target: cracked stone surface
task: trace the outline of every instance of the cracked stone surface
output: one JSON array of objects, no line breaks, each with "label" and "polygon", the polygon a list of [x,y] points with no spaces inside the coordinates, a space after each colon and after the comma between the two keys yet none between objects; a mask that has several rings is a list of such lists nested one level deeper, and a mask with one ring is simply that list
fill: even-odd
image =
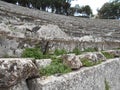
[{"label": "cracked stone surface", "polygon": [[31,59],[14,58],[12,58],[4,59],[6,58],[1,58],[0,61],[0,85],[1,89],[3,87],[10,87],[22,81],[22,80],[26,80],[26,79],[39,76],[38,70],[34,63],[33,63]]}]

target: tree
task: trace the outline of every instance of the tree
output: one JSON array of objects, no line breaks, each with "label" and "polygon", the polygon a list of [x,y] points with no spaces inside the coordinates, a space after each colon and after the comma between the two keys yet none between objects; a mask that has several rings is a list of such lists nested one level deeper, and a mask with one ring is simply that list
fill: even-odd
[{"label": "tree", "polygon": [[99,11],[98,9],[98,12],[99,18],[108,19],[115,19],[120,17],[119,14],[120,16],[120,4],[119,0],[114,0],[116,1],[105,3],[100,9]]},{"label": "tree", "polygon": [[51,7],[52,9],[52,11],[57,11],[55,13],[61,14],[65,14],[65,12],[67,16],[68,14],[68,10],[70,7],[70,0],[2,0],[10,3],[14,3],[14,5],[17,1],[21,6],[30,7],[30,5],[31,3],[33,7],[37,9],[41,9],[40,8],[44,11],[45,11],[47,7]]},{"label": "tree", "polygon": [[86,16],[90,16],[92,14],[92,10],[90,6],[88,5],[80,7],[79,4],[76,4],[75,7],[70,8],[70,15],[74,15],[75,12],[80,13],[84,13],[88,15]]},{"label": "tree", "polygon": [[9,3],[14,3],[14,4],[18,1],[16,0],[1,0]]},{"label": "tree", "polygon": [[70,3],[68,2],[64,2],[63,5],[64,12],[67,16],[68,14],[68,10],[70,7]]},{"label": "tree", "polygon": [[89,16],[92,14],[92,10],[89,5],[85,5],[87,6],[83,6],[81,9],[83,13],[84,12]]}]

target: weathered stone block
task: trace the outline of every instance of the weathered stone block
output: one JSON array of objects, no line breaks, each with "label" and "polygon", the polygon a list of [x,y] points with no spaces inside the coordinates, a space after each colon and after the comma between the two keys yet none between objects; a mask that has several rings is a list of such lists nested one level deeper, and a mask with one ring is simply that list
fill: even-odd
[{"label": "weathered stone block", "polygon": [[22,80],[22,81],[15,85],[10,87],[0,88],[0,90],[29,90],[27,85],[26,81]]},{"label": "weathered stone block", "polygon": [[117,59],[111,59],[106,61],[99,65],[87,68],[81,68],[80,70],[76,71],[66,74],[63,75],[58,77],[54,76],[50,76],[44,79],[38,78],[30,80],[28,84],[29,84],[29,86],[30,90],[106,90],[106,83],[104,82],[107,82],[108,86],[109,89],[112,90],[120,90],[120,78],[119,80],[120,76],[120,58],[115,58]]},{"label": "weathered stone block", "polygon": [[7,58],[1,58],[0,61],[0,85],[1,89],[3,87],[10,87],[20,82],[21,80],[25,80],[29,78],[35,77],[39,75],[37,68],[34,63],[33,63],[31,59],[14,58],[10,58],[6,59]]},{"label": "weathered stone block", "polygon": [[38,60],[39,59],[35,60],[35,63],[38,69],[44,68],[49,65],[51,64],[52,60],[50,59],[42,59]]},{"label": "weathered stone block", "polygon": [[101,61],[105,61],[106,59],[104,55],[100,52],[86,52],[88,53],[84,53],[80,55],[78,55],[80,59],[87,59],[93,62],[97,62],[101,60]]},{"label": "weathered stone block", "polygon": [[67,54],[62,56],[64,66],[65,65],[66,65],[72,69],[79,69],[82,65],[81,61],[80,61],[79,57],[74,54]]}]

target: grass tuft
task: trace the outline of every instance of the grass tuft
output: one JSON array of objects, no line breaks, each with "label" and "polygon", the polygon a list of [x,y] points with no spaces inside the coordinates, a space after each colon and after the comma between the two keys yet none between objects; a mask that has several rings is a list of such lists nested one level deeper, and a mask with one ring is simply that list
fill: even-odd
[{"label": "grass tuft", "polygon": [[54,54],[55,55],[59,56],[60,55],[67,54],[67,51],[64,49],[55,49]]},{"label": "grass tuft", "polygon": [[103,61],[99,60],[98,62],[94,62],[88,59],[84,58],[82,59],[81,60],[81,61],[83,65],[83,66],[88,67],[96,65],[101,63]]},{"label": "grass tuft", "polygon": [[72,71],[69,67],[63,64],[61,59],[59,58],[55,58],[51,61],[53,62],[48,66],[44,68],[40,69],[40,75],[44,76],[48,76],[56,74],[64,74]]},{"label": "grass tuft", "polygon": [[106,78],[104,82],[105,82],[105,90],[110,90],[110,88],[108,82],[107,83]]},{"label": "grass tuft", "polygon": [[115,58],[113,57],[115,56],[107,52],[102,52],[102,53],[106,58],[107,59]]}]

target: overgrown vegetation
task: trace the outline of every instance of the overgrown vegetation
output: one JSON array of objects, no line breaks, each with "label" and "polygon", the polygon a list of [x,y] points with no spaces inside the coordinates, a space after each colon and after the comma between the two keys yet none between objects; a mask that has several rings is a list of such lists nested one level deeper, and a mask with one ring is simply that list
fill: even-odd
[{"label": "overgrown vegetation", "polygon": [[99,50],[96,48],[86,48],[86,50],[85,48],[83,52],[95,52]]},{"label": "overgrown vegetation", "polygon": [[57,74],[62,74],[66,73],[71,72],[71,69],[67,66],[66,66],[63,64],[61,59],[59,58],[54,58],[56,57],[52,58],[52,63],[48,66],[45,68],[40,69],[40,75],[45,76],[47,76]]},{"label": "overgrown vegetation", "polygon": [[106,82],[106,78],[104,82],[105,84],[105,90],[110,90],[110,87],[107,81]]},{"label": "overgrown vegetation", "polygon": [[83,65],[84,66],[88,67],[96,65],[101,63],[103,61],[99,60],[98,62],[94,62],[88,59],[84,58],[82,59],[81,60],[81,61]]},{"label": "overgrown vegetation", "polygon": [[27,58],[33,58],[37,59],[50,58],[52,59],[52,63],[48,66],[46,68],[42,68],[40,71],[40,74],[43,76],[47,76],[59,73],[60,74],[62,74],[70,72],[72,70],[67,66],[66,66],[62,63],[62,59],[55,57],[59,55],[67,54],[67,51],[63,49],[62,50],[58,49],[56,49],[53,55],[48,55],[50,54],[46,55],[43,55],[43,54],[39,48],[27,48],[23,51],[22,56],[22,57]]},{"label": "overgrown vegetation", "polygon": [[64,49],[55,49],[54,54],[55,55],[59,56],[60,55],[67,54],[67,51]]},{"label": "overgrown vegetation", "polygon": [[39,48],[26,48],[23,52],[21,56],[25,58],[32,58],[39,59],[44,58],[42,53]]},{"label": "overgrown vegetation", "polygon": [[119,48],[113,48],[116,50],[120,50],[120,46]]},{"label": "overgrown vegetation", "polygon": [[53,54],[48,54],[50,53],[44,54],[43,53],[39,48],[26,48],[23,52],[21,56],[24,58],[31,58],[40,59],[51,58],[53,56],[57,56],[65,54],[67,54],[67,51],[65,49],[61,49],[60,51],[60,49],[56,49]]},{"label": "overgrown vegetation", "polygon": [[98,9],[98,12],[99,18],[106,19],[119,19],[120,18],[119,14],[120,16],[120,0],[112,0],[112,2],[108,2],[103,5],[100,9],[99,11]]},{"label": "overgrown vegetation", "polygon": [[[51,55],[50,56],[49,51],[47,54],[43,54],[45,53],[40,50],[42,49],[35,47],[37,48],[27,48],[23,51],[22,56],[22,57],[27,58],[33,58],[37,59],[50,58],[52,56],[57,56],[65,54],[69,53],[64,49],[55,49],[54,53]],[[68,52],[71,53],[76,53],[74,54],[79,55],[83,53],[84,52],[93,52],[98,51],[94,48],[88,48],[83,51],[80,51],[80,49],[76,48],[75,49],[74,48],[72,52]]]},{"label": "overgrown vegetation", "polygon": [[[63,64],[63,63],[62,59],[57,57],[57,56],[69,53],[65,50],[63,49],[59,50],[61,49],[56,49],[53,54],[49,54],[49,53],[44,55],[42,51],[38,48],[27,48],[23,51],[22,56],[22,57],[29,58],[41,59],[50,58],[52,59],[52,63],[48,66],[44,68],[40,69],[40,74],[43,76],[47,76],[57,74],[62,74],[67,73],[72,71],[71,68]],[[81,58],[83,59],[80,59],[83,65],[83,66],[88,67],[96,65],[101,63],[102,61],[100,60],[95,62],[86,58]],[[92,48],[88,48],[83,51],[80,51],[80,49],[76,48],[70,53],[76,53],[74,54],[79,55],[84,52],[96,52],[97,50],[98,49]],[[102,52],[103,54],[107,59],[115,57],[113,55],[107,52]]]},{"label": "overgrown vegetation", "polygon": [[79,55],[85,52],[94,52],[98,51],[97,48],[87,48],[83,50],[85,51],[82,51],[78,48],[74,48],[72,52],[72,53],[76,53],[74,54]]},{"label": "overgrown vegetation", "polygon": [[107,59],[114,58],[114,55],[107,52],[102,52],[102,53]]},{"label": "overgrown vegetation", "polygon": [[77,54],[75,55],[79,55],[83,52],[79,50],[81,49],[75,48],[74,48],[72,52],[73,53]]},{"label": "overgrown vegetation", "polygon": [[88,5],[87,5],[80,7],[78,4],[73,7],[71,7],[71,0],[1,0],[4,1],[11,3],[15,3],[14,4],[16,3],[18,5],[27,7],[32,8],[33,8],[44,11],[49,11],[45,9],[50,8],[51,8],[51,12],[53,13],[54,11],[56,14],[71,15],[73,16],[76,11],[78,12],[76,13],[84,13],[88,15],[86,16],[82,16],[84,17],[88,17],[93,14],[92,11],[91,7]]}]

